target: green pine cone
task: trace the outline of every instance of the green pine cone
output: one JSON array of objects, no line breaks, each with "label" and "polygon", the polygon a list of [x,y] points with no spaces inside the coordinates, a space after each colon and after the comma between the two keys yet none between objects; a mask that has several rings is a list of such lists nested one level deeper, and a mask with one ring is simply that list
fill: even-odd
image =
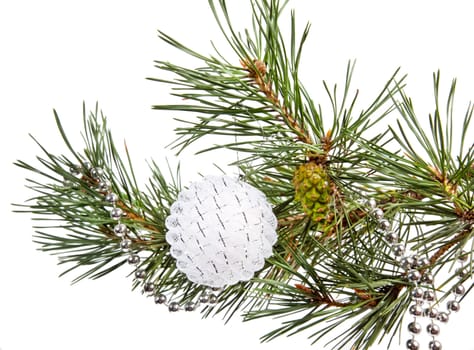
[{"label": "green pine cone", "polygon": [[329,205],[331,198],[331,189],[329,177],[324,167],[313,162],[309,162],[299,166],[296,170],[293,178],[293,182],[295,189],[295,200],[300,202],[305,213],[311,217],[312,221],[317,222],[325,219],[329,211]]}]

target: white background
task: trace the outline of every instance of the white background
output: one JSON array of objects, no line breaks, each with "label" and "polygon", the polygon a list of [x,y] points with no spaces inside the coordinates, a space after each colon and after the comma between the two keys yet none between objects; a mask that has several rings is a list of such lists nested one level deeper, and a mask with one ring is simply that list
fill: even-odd
[{"label": "white background", "polygon": [[[211,53],[210,39],[224,49],[225,43],[216,28],[205,0],[185,1],[106,1],[0,0],[0,92],[2,188],[1,192],[2,220],[0,246],[0,350],[68,350],[193,348],[220,349],[308,349],[310,342],[301,335],[260,345],[258,337],[278,326],[278,320],[242,323],[238,318],[226,325],[220,318],[201,320],[199,314],[170,314],[136,292],[131,292],[126,267],[98,281],[85,281],[71,287],[72,276],[57,278],[62,269],[56,265],[56,258],[37,251],[32,241],[32,223],[27,214],[13,214],[11,203],[21,203],[33,194],[24,187],[26,173],[11,165],[17,158],[32,162],[39,151],[27,134],[32,133],[50,150],[61,154],[65,149],[55,129],[52,108],[57,109],[72,139],[80,147],[82,101],[92,110],[97,100],[107,116],[117,142],[126,139],[140,177],[147,177],[145,161],[152,158],[163,163],[166,155],[174,163],[173,152],[165,147],[174,137],[172,115],[151,110],[150,105],[171,101],[166,87],[144,78],[160,74],[153,66],[153,59],[169,60],[186,64],[186,60],[158,39],[156,30],[161,29],[204,53]],[[292,0],[289,6],[296,9],[301,26],[308,20],[312,23],[312,33],[307,44],[303,81],[311,90],[316,101],[326,104],[321,88],[321,80],[343,83],[347,60],[357,59],[353,88],[360,88],[362,103],[374,95],[398,66],[408,75],[408,90],[422,115],[426,115],[431,105],[431,77],[434,70],[441,69],[444,86],[454,77],[458,77],[457,111],[461,117],[474,90],[474,56],[472,44],[472,9],[469,1],[375,1],[360,0],[312,1]],[[462,305],[462,310],[441,330],[444,349],[474,349],[471,338],[474,300],[471,294]],[[180,159],[183,163],[185,180],[193,178],[198,171],[211,171],[213,162],[224,165],[223,159],[216,157],[194,158],[189,150]],[[249,19],[247,1],[229,1],[238,25]]]}]

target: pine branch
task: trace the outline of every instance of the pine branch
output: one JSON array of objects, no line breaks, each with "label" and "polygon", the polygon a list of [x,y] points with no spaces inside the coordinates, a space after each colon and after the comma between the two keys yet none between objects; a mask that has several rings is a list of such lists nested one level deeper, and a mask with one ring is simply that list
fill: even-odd
[{"label": "pine branch", "polygon": [[[399,235],[422,254],[430,257],[431,267],[441,268],[454,259],[454,252],[471,238],[472,181],[459,176],[454,182],[447,170],[465,175],[472,171],[472,159],[460,154],[465,166],[459,171],[448,154],[452,149],[452,121],[448,121],[443,132],[440,113],[436,112],[430,123],[434,139],[434,147],[413,113],[410,103],[403,92],[403,80],[396,71],[369,107],[356,114],[357,91],[352,97],[350,88],[354,65],[349,62],[341,97],[335,85],[332,90],[325,81],[324,86],[331,103],[330,128],[325,127],[322,108],[313,101],[300,80],[298,71],[303,45],[308,36],[309,24],[305,29],[297,45],[294,13],[291,14],[290,51],[279,26],[283,7],[278,1],[252,1],[254,30],[241,35],[233,26],[224,1],[219,1],[220,12],[212,1],[211,7],[222,32],[238,58],[242,68],[230,63],[219,54],[211,58],[201,55],[163,34],[162,39],[186,54],[190,54],[205,65],[200,68],[186,68],[159,61],[156,68],[174,75],[174,79],[152,79],[174,85],[177,97],[189,103],[153,107],[158,109],[191,112],[197,115],[197,121],[180,119],[184,126],[176,130],[182,136],[176,145],[180,151],[198,139],[212,135],[227,135],[231,141],[209,147],[201,152],[224,148],[244,153],[248,156],[237,162],[249,182],[266,193],[274,205],[280,224],[280,251],[271,263],[274,267],[261,282],[256,299],[267,296],[270,304],[256,302],[248,307],[248,319],[270,316],[288,315],[298,311],[307,312],[306,316],[291,321],[263,338],[270,339],[285,333],[294,333],[319,324],[324,320],[344,319],[349,322],[358,314],[361,318],[353,331],[336,338],[334,348],[342,348],[350,343],[356,348],[367,348],[383,334],[399,329],[399,322],[408,305],[408,295],[405,277],[391,257],[389,248],[366,221],[366,216],[356,201],[364,196],[377,198],[384,211],[400,230]],[[297,165],[315,162],[330,176],[332,205],[326,217],[316,225],[295,201],[294,173]],[[394,128],[365,140],[366,132],[394,111],[400,113],[409,129],[433,161],[428,163],[418,154],[400,121],[397,133]],[[335,328],[334,323],[313,335],[318,339]],[[390,148],[393,144],[401,146],[408,157]],[[240,305],[248,295],[244,293],[232,302]],[[452,119],[452,93],[446,110]],[[332,293],[353,301],[347,301],[332,297]],[[468,126],[471,111],[463,124]],[[426,214],[435,218],[429,222],[425,218]],[[439,81],[435,79],[436,97]],[[394,96],[402,96],[401,104]],[[318,241],[313,235],[322,233]],[[382,327],[380,320],[389,326]],[[450,234],[456,238],[447,240]]]},{"label": "pine branch", "polygon": [[[134,251],[161,252],[169,248],[165,240],[164,219],[168,213],[167,208],[175,199],[179,188],[166,183],[159,169],[155,167],[151,178],[149,196],[137,189],[130,162],[128,170],[118,153],[110,133],[107,129],[105,117],[96,111],[87,117],[83,108],[85,153],[81,154],[70,144],[56,111],[55,116],[57,125],[64,142],[71,153],[72,158],[64,155],[57,156],[49,152],[35,140],[45,156],[37,158],[43,170],[20,160],[17,165],[32,173],[36,179],[29,179],[30,187],[38,195],[31,198],[27,204],[18,205],[20,212],[30,213],[39,224],[34,227],[38,230],[34,241],[41,246],[41,250],[59,255],[60,264],[73,265],[62,274],[67,273],[79,268],[86,268],[84,272],[74,279],[74,283],[86,277],[98,278],[116,269],[125,263],[126,257],[119,247],[121,238],[114,233],[115,222],[110,216],[111,205],[104,199],[108,185],[100,183],[93,173],[98,168],[105,173],[110,183],[110,189],[119,196],[116,206],[125,212],[122,220],[129,228],[128,238],[132,241]],[[170,257],[162,256],[159,264],[169,264]]]},{"label": "pine branch", "polygon": [[[474,187],[471,172],[473,161],[473,145],[468,146],[467,137],[470,129],[473,110],[470,104],[461,123],[452,122],[458,117],[453,114],[454,106],[455,81],[453,81],[446,101],[445,114],[442,110],[439,93],[440,85],[440,72],[433,75],[435,106],[434,113],[428,116],[429,132],[422,125],[414,110],[413,103],[401,89],[393,98],[402,119],[397,122],[398,129],[390,128],[396,146],[402,149],[398,154],[369,142],[358,140],[369,152],[367,159],[369,166],[375,170],[379,181],[387,188],[391,188],[398,192],[394,205],[412,218],[410,226],[416,232],[410,240],[414,248],[429,256],[431,265],[439,270],[457,259],[456,253],[474,237],[473,204]],[[454,125],[459,126],[457,134]],[[458,154],[453,154],[457,147]],[[447,284],[449,279],[440,284]],[[460,143],[456,148],[455,141]],[[444,293],[442,300],[448,295]]]},{"label": "pine branch", "polygon": [[[469,144],[470,126],[474,108],[470,105],[461,123],[454,123],[454,81],[443,109],[439,94],[440,74],[434,74],[435,109],[428,119],[429,130],[416,115],[411,99],[404,93],[404,79],[395,72],[367,108],[358,111],[358,93],[350,87],[355,64],[348,62],[342,91],[323,82],[331,108],[325,112],[304,87],[299,70],[310,25],[297,34],[295,13],[291,11],[289,37],[281,31],[286,0],[252,0],[252,30],[239,31],[234,27],[225,0],[209,1],[209,5],[227,43],[236,55],[231,59],[224,58],[217,48],[214,56],[203,55],[161,32],[161,39],[197,62],[198,67],[185,67],[161,60],[155,62],[161,76],[152,80],[170,85],[179,103],[153,107],[174,112],[190,112],[194,119],[179,116],[178,138],[173,145],[180,152],[198,140],[211,136],[224,136],[223,141],[205,148],[199,152],[227,149],[246,155],[235,163],[245,176],[245,180],[266,195],[278,220],[278,241],[273,248],[273,255],[251,280],[226,287],[219,296],[219,303],[205,308],[204,316],[222,314],[227,320],[242,311],[246,321],[264,317],[285,318],[281,326],[263,336],[264,341],[309,330],[314,343],[324,342],[335,349],[353,348],[367,349],[387,335],[393,337],[400,330],[402,318],[411,302],[410,292],[414,285],[407,280],[407,268],[394,258],[392,245],[386,239],[386,231],[363,202],[370,198],[375,199],[394,236],[429,262],[422,270],[437,274],[450,266],[474,237],[474,146]],[[18,210],[33,215],[38,224],[35,240],[44,251],[59,255],[60,263],[69,266],[64,273],[79,269],[85,269],[74,281],[86,278],[100,278],[127,262],[111,216],[112,207],[123,211],[120,221],[127,225],[132,252],[143,254],[139,267],[145,278],[134,280],[134,289],[151,282],[158,293],[167,292],[182,303],[195,300],[206,287],[193,285],[177,268],[165,238],[165,220],[180,191],[179,167],[169,183],[155,162],[150,163],[151,177],[144,192],[140,190],[126,145],[124,159],[120,156],[104,117],[97,109],[87,117],[84,109],[84,149],[81,153],[71,144],[55,111],[58,129],[70,154],[58,156],[49,152],[35,140],[43,153],[38,159],[38,167],[22,161],[15,163],[33,175],[27,181],[35,196]],[[387,131],[375,132],[374,127],[394,114],[400,118]],[[452,276],[437,284],[442,301],[448,294]],[[467,253],[469,273],[461,276],[461,282],[472,276],[472,245]],[[111,193],[118,195],[113,205],[105,198]],[[455,128],[458,124],[461,136],[456,146]]]},{"label": "pine branch", "polygon": [[161,61],[155,62],[162,73],[171,72],[175,79],[151,78],[156,81],[173,85],[176,96],[186,104],[156,105],[156,109],[191,112],[198,115],[198,122],[179,119],[185,126],[177,128],[177,134],[182,136],[175,145],[180,151],[202,137],[209,135],[224,135],[232,137],[232,141],[203,150],[210,151],[216,148],[226,148],[250,154],[248,159],[243,159],[241,164],[256,159],[266,159],[261,163],[272,164],[270,159],[267,163],[268,149],[288,155],[274,166],[291,163],[291,158],[303,160],[308,156],[314,157],[322,153],[328,153],[333,147],[333,158],[343,159],[349,155],[340,152],[356,146],[347,135],[365,132],[391,110],[390,101],[390,85],[397,80],[397,87],[402,85],[403,78],[397,79],[395,74],[368,108],[357,116],[353,116],[357,94],[348,105],[353,64],[348,65],[343,95],[339,104],[336,85],[332,91],[325,85],[333,107],[333,120],[331,129],[325,129],[321,110],[311,98],[297,76],[304,45],[309,33],[309,24],[304,30],[298,43],[295,25],[295,14],[291,14],[290,50],[287,50],[279,24],[283,6],[276,1],[252,1],[253,10],[254,34],[247,31],[241,35],[233,26],[224,1],[219,2],[221,15],[211,0],[211,7],[224,35],[240,61],[230,63],[217,52],[217,56],[210,57],[200,54],[160,32],[160,37],[178,50],[201,61],[205,66],[188,68]]}]

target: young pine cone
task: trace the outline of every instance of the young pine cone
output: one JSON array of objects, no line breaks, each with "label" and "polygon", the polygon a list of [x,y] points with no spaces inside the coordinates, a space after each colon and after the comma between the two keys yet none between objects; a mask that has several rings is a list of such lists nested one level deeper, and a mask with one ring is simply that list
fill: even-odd
[{"label": "young pine cone", "polygon": [[296,170],[293,178],[293,182],[295,189],[295,200],[300,202],[305,213],[311,217],[312,221],[317,222],[325,219],[329,211],[329,206],[331,198],[331,192],[330,179],[324,167],[313,162],[309,162],[299,166]]}]

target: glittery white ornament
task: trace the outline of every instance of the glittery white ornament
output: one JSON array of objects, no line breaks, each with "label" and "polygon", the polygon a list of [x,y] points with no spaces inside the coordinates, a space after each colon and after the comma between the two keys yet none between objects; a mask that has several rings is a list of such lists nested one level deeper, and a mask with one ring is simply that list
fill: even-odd
[{"label": "glittery white ornament", "polygon": [[227,176],[206,176],[201,181],[193,183],[186,189],[179,193],[178,200],[170,207],[170,213],[165,222],[167,228],[166,239],[171,246],[170,250],[171,254],[176,260],[177,268],[186,275],[189,280],[195,283],[212,287],[222,287],[251,279],[255,272],[263,268],[266,257],[272,256],[272,247],[277,239],[276,229],[277,225],[277,220],[263,193],[250,185]]}]

